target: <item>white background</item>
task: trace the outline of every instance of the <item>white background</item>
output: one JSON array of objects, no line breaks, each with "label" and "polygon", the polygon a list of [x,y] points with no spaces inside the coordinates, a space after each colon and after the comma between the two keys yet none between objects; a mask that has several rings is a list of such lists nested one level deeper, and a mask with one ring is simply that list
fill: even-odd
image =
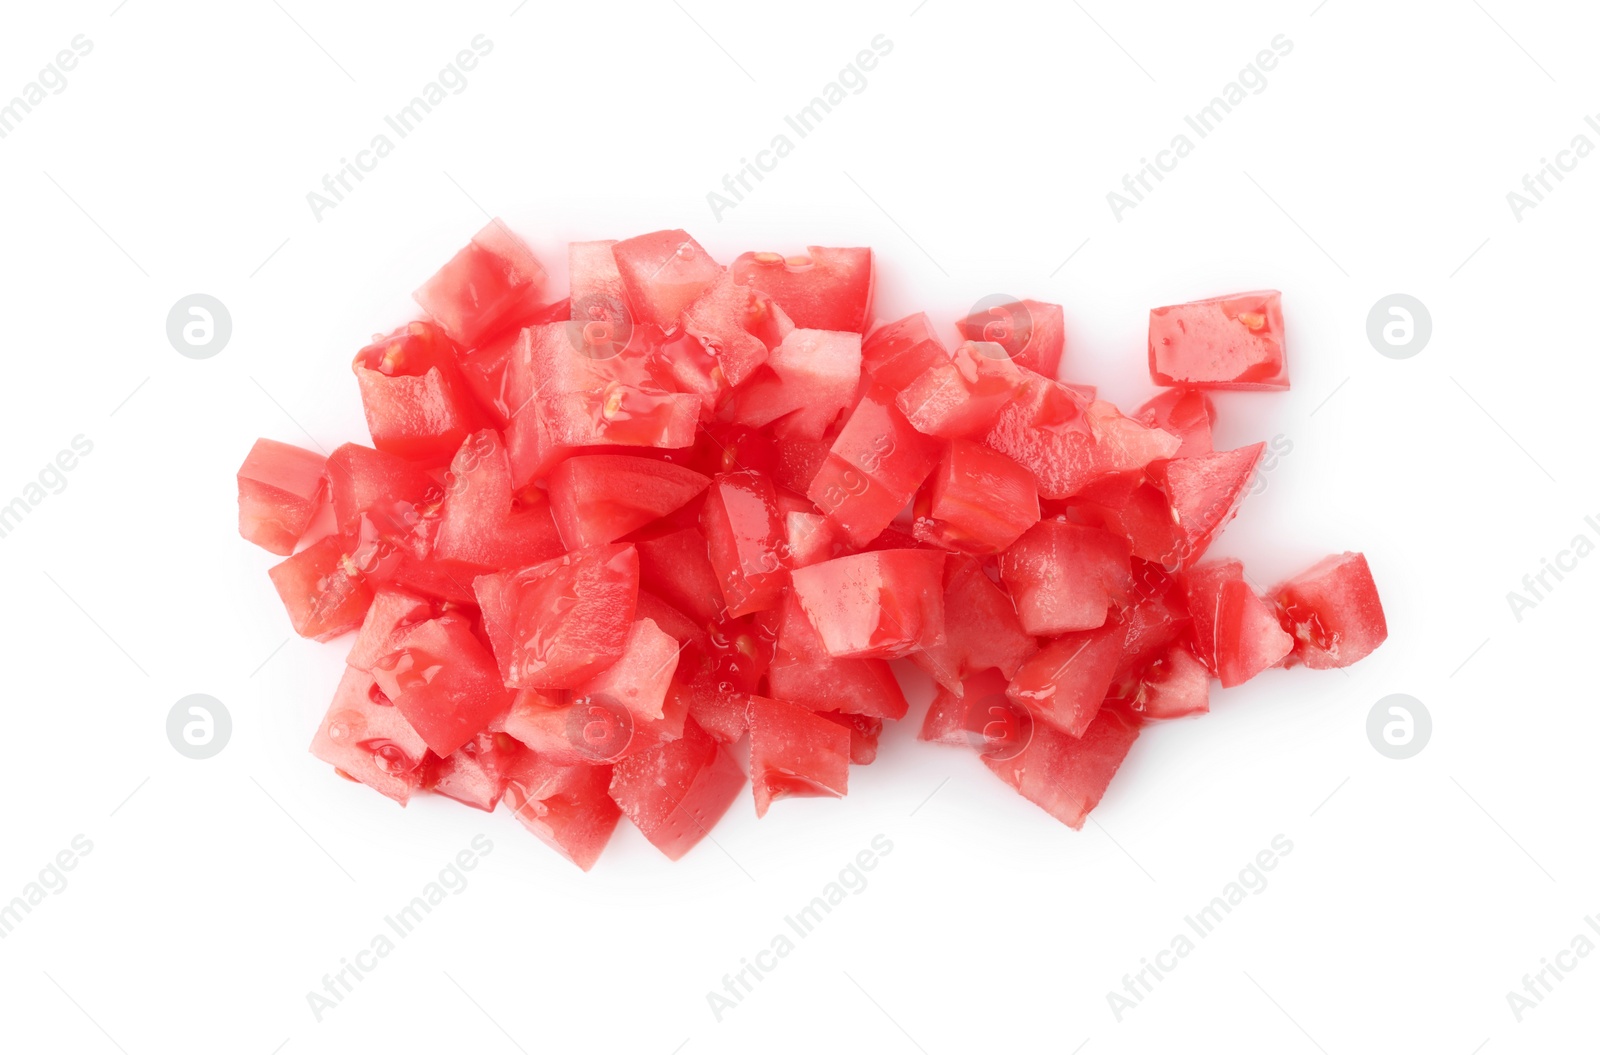
[{"label": "white background", "polygon": [[[1600,111],[1592,8],[1501,0],[1185,4],[749,2],[357,4],[102,2],[12,6],[0,36],[0,100],[21,87],[79,32],[94,50],[0,145],[0,282],[5,305],[0,504],[81,433],[94,450],[0,546],[6,676],[0,900],[9,900],[80,832],[94,849],[0,946],[0,1046],[12,1051],[289,1053],[443,1048],[506,1052],[979,1051],[1023,1042],[1046,1051],[1551,1052],[1593,1048],[1600,956],[1589,957],[1519,1024],[1505,999],[1596,914],[1594,632],[1600,559],[1585,561],[1518,622],[1505,596],[1600,513],[1592,472],[1594,236],[1600,160],[1588,159],[1518,223],[1505,196]],[[703,846],[671,865],[624,823],[593,873],[580,874],[512,822],[425,797],[405,810],[336,777],[304,750],[336,682],[344,647],[294,640],[264,571],[274,560],[236,537],[233,472],[256,435],[327,447],[365,436],[349,358],[369,335],[406,319],[410,292],[485,221],[501,215],[563,276],[564,242],[685,226],[724,262],[743,250],[868,243],[878,251],[880,318],[927,308],[943,324],[995,291],[1064,303],[1069,345],[1064,374],[1130,404],[1149,396],[1143,341],[1148,307],[1248,288],[1284,291],[1293,391],[1222,398],[1221,445],[1281,437],[1293,444],[1219,544],[1264,584],[1347,547],[1367,552],[1389,613],[1389,643],[1348,672],[1276,671],[1214,698],[1210,717],[1146,730],[1087,830],[1075,834],[1019,798],[966,753],[914,742],[919,702],[840,801],[783,801],[759,824],[746,797]],[[479,33],[494,49],[455,94],[320,223],[304,198]],[[319,1024],[305,999],[480,832],[495,849],[454,895]],[[1145,202],[1116,222],[1105,197],[1281,32],[1294,50]],[[719,1024],[705,998],[881,832],[895,847],[856,892]],[[893,52],[743,203],[716,221],[705,197],[880,33]],[[1295,848],[1246,902],[1119,1023],[1105,1000],[1280,832]],[[174,701],[197,691],[224,700],[235,722],[230,745],[208,762],[180,757],[163,730]],[[1373,703],[1396,691],[1417,696],[1434,716],[1432,742],[1407,762],[1380,757],[1364,732]],[[165,339],[168,308],[194,291],[223,299],[235,330],[222,355],[192,362]],[[1429,306],[1434,336],[1414,359],[1380,357],[1364,331],[1374,301],[1398,290]]]}]

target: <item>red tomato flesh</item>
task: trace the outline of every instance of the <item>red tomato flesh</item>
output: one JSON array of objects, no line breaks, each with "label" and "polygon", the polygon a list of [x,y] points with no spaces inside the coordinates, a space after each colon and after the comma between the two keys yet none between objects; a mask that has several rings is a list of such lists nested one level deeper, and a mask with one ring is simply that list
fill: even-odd
[{"label": "red tomato flesh", "polygon": [[240,536],[276,555],[289,556],[314,519],[326,490],[325,457],[298,447],[267,439],[258,439],[237,473]]}]

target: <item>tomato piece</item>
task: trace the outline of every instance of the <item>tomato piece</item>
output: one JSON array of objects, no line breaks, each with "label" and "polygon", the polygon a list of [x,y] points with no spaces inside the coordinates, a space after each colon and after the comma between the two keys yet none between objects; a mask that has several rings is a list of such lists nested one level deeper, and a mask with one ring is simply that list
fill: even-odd
[{"label": "tomato piece", "polygon": [[1142,560],[1168,566],[1175,570],[1182,564],[1177,530],[1171,505],[1165,493],[1149,480],[1159,477],[1163,463],[1155,462],[1146,472],[1109,474],[1088,485],[1066,503],[1071,509],[1128,540],[1132,556]]},{"label": "tomato piece", "polygon": [[416,625],[398,639],[395,650],[378,660],[371,670],[374,680],[435,754],[446,757],[480,733],[511,704],[511,696],[498,675],[494,659],[473,634],[469,621],[457,614],[451,613]]},{"label": "tomato piece", "polygon": [[1211,674],[1204,664],[1183,643],[1174,643],[1147,666],[1140,679],[1137,691],[1129,705],[1133,712],[1148,720],[1164,720],[1201,714],[1209,712],[1209,689]]},{"label": "tomato piece", "polygon": [[907,504],[939,460],[941,443],[916,431],[894,405],[890,391],[873,385],[855,406],[805,493],[810,500],[836,523],[853,545],[862,546],[881,533]]},{"label": "tomato piece", "polygon": [[849,730],[792,703],[760,696],[750,697],[751,779],[757,816],[764,817],[773,800],[794,796],[814,797],[821,796],[842,797],[847,791],[851,743]]},{"label": "tomato piece", "polygon": [[1007,549],[1040,520],[1040,509],[1034,477],[1025,468],[987,447],[964,439],[952,440],[925,487],[926,511],[920,498],[913,533],[919,539],[953,550],[980,555],[994,554]]},{"label": "tomato piece", "polygon": [[563,543],[572,548],[610,543],[686,505],[710,485],[707,477],[690,469],[660,460],[622,455],[578,455],[561,462],[549,476],[548,487],[551,504]]},{"label": "tomato piece", "polygon": [[669,635],[650,619],[638,619],[633,624],[626,639],[622,655],[612,664],[592,678],[571,690],[575,701],[594,700],[615,701],[627,710],[637,726],[664,718],[663,706],[677,666],[681,649],[678,641]]},{"label": "tomato piece", "polygon": [[861,373],[861,338],[859,333],[796,328],[771,350],[764,367],[738,390],[731,399],[731,421],[753,427],[775,426],[780,438],[821,439],[830,426],[854,401]]},{"label": "tomato piece", "polygon": [[837,658],[831,655],[795,595],[791,593],[784,601],[779,616],[776,647],[767,676],[772,694],[813,711],[838,711],[878,718],[899,719],[907,713],[907,701],[892,671],[885,660],[873,658]]},{"label": "tomato piece", "polygon": [[310,752],[345,776],[368,786],[404,806],[422,783],[426,744],[366,672],[346,667],[332,701],[310,745]]},{"label": "tomato piece", "polygon": [[1233,518],[1244,497],[1265,445],[1258,443],[1245,448],[1184,459],[1174,459],[1153,468],[1151,474],[1168,498],[1175,531],[1174,551],[1166,556],[1165,564],[1174,569],[1191,565],[1201,558],[1218,532]]},{"label": "tomato piece", "polygon": [[490,730],[478,734],[448,756],[439,760],[428,782],[430,790],[477,809],[492,813],[502,797],[511,768],[521,750],[515,741],[504,732]]},{"label": "tomato piece", "polygon": [[696,527],[687,527],[635,543],[640,564],[641,584],[703,626],[716,622],[725,608],[718,574],[709,557],[706,537]]},{"label": "tomato piece", "polygon": [[1017,365],[1052,379],[1057,376],[1065,345],[1063,309],[1060,305],[1026,299],[997,305],[958,321],[957,328],[967,341],[996,343],[1004,349],[1004,354]]},{"label": "tomato piece", "polygon": [[458,351],[439,328],[427,322],[412,322],[360,349],[351,366],[357,378],[369,431],[378,450],[419,462],[443,462],[452,456],[469,433],[482,426],[484,417],[458,365]]},{"label": "tomato piece", "polygon": [[1015,601],[1022,627],[1030,634],[1045,636],[1098,627],[1105,623],[1112,606],[1124,603],[1132,587],[1130,548],[1126,539],[1104,530],[1055,518],[1037,523],[1000,557],[1000,576]]},{"label": "tomato piece", "polygon": [[882,719],[867,716],[840,712],[818,712],[817,716],[842,726],[849,732],[849,760],[852,765],[869,765],[875,760],[883,727]]},{"label": "tomato piece", "polygon": [[444,490],[432,476],[402,458],[353,443],[347,443],[334,450],[327,460],[329,490],[336,524],[341,535],[358,536],[363,516],[368,517],[383,537],[407,535],[424,516],[437,509],[444,496]]},{"label": "tomato piece", "polygon": [[1109,624],[1093,630],[1064,634],[1049,643],[1020,667],[1008,686],[1008,694],[1046,725],[1074,737],[1082,736],[1101,709],[1123,655],[1123,631],[1119,625]]},{"label": "tomato piece", "polygon": [[639,580],[638,556],[632,545],[610,545],[574,551],[529,568],[488,574],[474,579],[474,589],[505,685],[541,689],[571,688],[592,678],[623,656],[635,618]]},{"label": "tomato piece", "polygon": [[1330,556],[1271,591],[1281,614],[1281,622],[1295,640],[1292,660],[1315,670],[1347,666],[1367,656],[1386,640],[1388,632],[1383,608],[1364,554],[1348,552]]},{"label": "tomato piece", "polygon": [[945,555],[939,551],[902,549],[863,553],[840,557],[792,572],[793,592],[833,658],[897,658],[944,641],[944,620],[942,574]]},{"label": "tomato piece", "polygon": [[800,511],[791,511],[784,515],[788,564],[791,568],[802,567],[833,558],[844,544],[842,533],[834,522],[820,513]]},{"label": "tomato piece", "polygon": [[1132,417],[1147,428],[1159,429],[1178,437],[1181,445],[1174,454],[1174,458],[1192,458],[1212,453],[1212,431],[1216,416],[1215,408],[1209,396],[1203,391],[1195,389],[1175,388],[1160,393],[1139,407]]},{"label": "tomato piece", "polygon": [[1284,346],[1284,325],[1279,291],[1257,291],[1157,308],[1150,312],[1149,341],[1149,367],[1152,380],[1158,385],[1221,389],[1287,389],[1289,385]]},{"label": "tomato piece", "polygon": [[615,243],[611,249],[635,324],[649,323],[670,334],[679,327],[683,311],[723,273],[724,268],[713,260],[703,247],[683,230],[674,229],[655,232]]},{"label": "tomato piece", "polygon": [[239,528],[241,537],[277,555],[288,556],[315,519],[326,489],[325,456],[298,447],[263,438],[256,441],[237,473]]},{"label": "tomato piece", "polygon": [[412,295],[417,302],[450,338],[462,346],[473,347],[510,313],[537,300],[547,276],[544,268],[522,240],[496,218],[477,233],[469,243]]},{"label": "tomato piece", "polygon": [[[1190,621],[1186,595],[1181,586],[1158,565],[1136,559],[1133,563],[1133,600],[1118,614],[1124,633],[1124,661],[1118,672],[1118,684],[1136,682],[1143,670],[1173,642],[1190,636]],[[1125,699],[1133,694],[1131,688],[1129,692],[1113,694]]]},{"label": "tomato piece", "polygon": [[864,332],[871,318],[873,286],[873,265],[871,248],[831,248],[810,246],[806,255],[786,256],[771,252],[746,253],[737,258],[729,271],[734,280],[770,296],[800,328],[825,330]]},{"label": "tomato piece", "polygon": [[516,567],[539,563],[559,555],[564,550],[548,503],[542,502],[514,510],[510,462],[504,443],[493,429],[474,433],[464,442],[451,463],[441,515],[432,546],[433,557],[488,568]]},{"label": "tomato piece", "polygon": [[700,524],[708,545],[708,551],[729,615],[740,616],[776,606],[782,595],[784,577],[781,556],[785,530],[778,512],[776,494],[770,480],[754,470],[720,474],[711,484],[701,514]]},{"label": "tomato piece", "polygon": [[1183,579],[1193,624],[1195,653],[1227,688],[1242,684],[1260,672],[1277,665],[1292,652],[1296,639],[1284,632],[1272,607],[1260,598],[1244,577],[1242,563],[1234,559],[1202,563],[1188,570]]},{"label": "tomato piece", "polygon": [[627,303],[627,296],[614,254],[615,240],[570,243],[568,247],[569,279],[571,307],[568,319],[587,329],[587,344],[592,347],[626,349],[630,346],[634,330],[634,320]]},{"label": "tomato piece", "polygon": [[925,313],[918,313],[876,328],[862,344],[862,371],[876,383],[893,392],[898,392],[949,357],[949,352],[937,336],[932,324]]},{"label": "tomato piece", "polygon": [[731,806],[745,782],[745,774],[731,755],[691,719],[685,722],[683,737],[619,761],[613,768],[609,792],[623,814],[669,859],[678,860],[703,838]]},{"label": "tomato piece", "polygon": [[966,437],[982,438],[993,427],[1000,412],[1012,399],[1025,382],[1025,372],[1005,356],[1000,345],[967,341],[960,345],[951,356],[934,361],[926,371],[899,389],[895,403],[913,426],[922,433],[943,438]]},{"label": "tomato piece", "polygon": [[1066,735],[1044,725],[1036,725],[1027,744],[1018,753],[999,752],[986,755],[984,763],[1020,794],[1075,830],[1081,829],[1090,812],[1100,803],[1106,790],[1139,734],[1139,720],[1119,708],[1107,707],[1079,738]]},{"label": "tomato piece", "polygon": [[622,813],[608,792],[614,774],[610,766],[594,765],[558,766],[528,751],[517,756],[506,776],[504,801],[520,823],[535,836],[584,871],[591,869],[613,834]]},{"label": "tomato piece", "polygon": [[712,359],[711,365],[720,377],[710,378],[711,390],[718,394],[728,386],[742,385],[795,328],[796,324],[771,297],[748,284],[738,281],[733,273],[725,273],[710,286],[684,311],[684,328],[688,334],[697,339]]},{"label": "tomato piece", "polygon": [[945,642],[931,645],[909,657],[944,689],[959,694],[965,681],[985,669],[997,668],[1008,680],[1028,657],[1039,649],[1035,640],[1024,631],[1011,598],[991,580],[981,564],[974,558],[953,555],[945,561],[943,596]]},{"label": "tomato piece", "polygon": [[359,627],[373,598],[372,588],[346,552],[338,536],[328,536],[269,569],[269,575],[287,611],[296,635],[324,642]]},{"label": "tomato piece", "polygon": [[403,590],[390,587],[383,587],[376,590],[347,659],[347,665],[362,671],[370,671],[377,661],[394,651],[399,638],[412,627],[434,615],[433,605],[426,599]]}]

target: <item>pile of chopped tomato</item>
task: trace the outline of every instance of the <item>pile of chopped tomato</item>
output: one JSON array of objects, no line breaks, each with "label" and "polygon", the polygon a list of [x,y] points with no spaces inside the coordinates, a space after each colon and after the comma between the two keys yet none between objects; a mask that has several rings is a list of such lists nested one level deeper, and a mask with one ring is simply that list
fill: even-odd
[{"label": "pile of chopped tomato", "polygon": [[803,257],[750,252],[725,268],[683,230],[569,246],[570,296],[554,297],[544,267],[521,239],[495,220],[416,292],[424,314],[358,351],[353,364],[372,440],[322,455],[263,438],[238,471],[240,534],[284,559],[269,572],[297,633],[320,641],[353,634],[346,672],[310,747],[315,756],[401,804],[424,789],[490,812],[503,802],[529,830],[583,869],[591,867],[624,816],[671,859],[704,838],[750,781],[757,815],[785,796],[844,796],[851,767],[873,762],[884,726],[909,712],[893,664],[910,660],[937,683],[919,739],[974,748],[994,774],[1069,826],[1081,828],[1146,723],[1207,712],[1212,681],[1235,686],[1274,666],[1345,667],[1381,645],[1388,631],[1373,580],[1361,554],[1338,554],[1262,594],[1236,561],[1203,559],[1246,493],[1263,445],[1214,451],[1209,389],[1287,387],[1280,295],[1248,292],[1151,312],[1150,376],[1164,390],[1131,414],[1056,375],[1066,344],[1060,306],[1024,300],[960,320],[953,349],[924,314],[875,325],[871,250],[813,247]]}]

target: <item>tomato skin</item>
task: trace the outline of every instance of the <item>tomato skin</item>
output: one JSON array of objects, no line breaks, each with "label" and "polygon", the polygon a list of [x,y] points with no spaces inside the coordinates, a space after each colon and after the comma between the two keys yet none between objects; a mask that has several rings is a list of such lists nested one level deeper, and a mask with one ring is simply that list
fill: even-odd
[{"label": "tomato skin", "polygon": [[526,750],[518,755],[507,773],[503,801],[520,823],[547,845],[586,872],[591,870],[613,833],[622,813],[609,794],[613,767],[602,765],[558,766]]},{"label": "tomato skin", "polygon": [[863,333],[870,321],[873,290],[873,264],[871,248],[833,248],[809,246],[807,254],[787,257],[773,252],[749,252],[737,258],[729,271],[733,281],[768,295],[801,328]]},{"label": "tomato skin", "polygon": [[327,712],[310,745],[311,754],[349,776],[404,806],[422,783],[427,745],[381,691],[368,673],[347,666]]},{"label": "tomato skin", "polygon": [[1127,540],[1107,531],[1055,518],[1040,521],[1000,556],[1000,576],[1016,603],[1022,626],[1030,635],[1051,636],[1065,632],[1094,629],[1106,623],[1112,607],[1125,602],[1132,587],[1130,548]]},{"label": "tomato skin", "polygon": [[290,616],[292,626],[298,635],[320,641],[326,641],[359,627],[373,598],[373,591],[366,578],[353,564],[338,536],[328,536],[269,569],[269,575]]},{"label": "tomato skin", "polygon": [[626,817],[669,859],[678,860],[697,844],[730,807],[745,783],[745,774],[731,755],[692,720],[686,720],[682,737],[615,763],[608,792]]},{"label": "tomato skin", "polygon": [[1296,641],[1290,660],[1316,670],[1347,666],[1367,656],[1387,639],[1388,630],[1382,606],[1364,554],[1348,552],[1327,557],[1272,591],[1284,627]]},{"label": "tomato skin", "polygon": [[1027,470],[997,452],[969,440],[952,440],[924,489],[928,504],[925,517],[920,509],[914,528],[915,537],[953,550],[978,555],[996,554],[1010,547],[1041,518],[1035,479]]},{"label": "tomato skin", "polygon": [[764,817],[773,800],[793,796],[843,796],[847,791],[851,746],[850,730],[786,701],[753,695],[749,702],[751,746],[751,776],[757,817]]},{"label": "tomato skin", "polygon": [[1051,379],[1056,378],[1065,346],[1063,310],[1061,306],[1032,300],[1023,300],[997,306],[957,321],[957,328],[967,341],[999,344],[1011,362]]},{"label": "tomato skin", "polygon": [[721,474],[713,480],[701,513],[701,526],[728,614],[736,617],[777,606],[786,581],[782,557],[785,530],[778,511],[776,493],[769,479],[753,470]]},{"label": "tomato skin", "polygon": [[901,549],[862,553],[836,558],[792,572],[793,592],[832,658],[897,658],[942,642],[944,635],[942,574],[945,555],[938,551]]},{"label": "tomato skin", "polygon": [[294,446],[263,438],[256,441],[237,473],[240,536],[278,556],[288,556],[313,522],[326,492],[326,457]]},{"label": "tomato skin", "polygon": [[1149,333],[1149,363],[1151,379],[1158,385],[1216,389],[1288,389],[1289,383],[1284,347],[1284,329],[1280,292],[1258,291],[1151,309]]},{"label": "tomato skin", "polygon": [[1241,562],[1234,560],[1220,560],[1198,564],[1184,573],[1183,582],[1193,623],[1194,652],[1219,679],[1226,689],[1240,684],[1284,660],[1293,650],[1295,639],[1283,631],[1273,608],[1260,598],[1245,579]]},{"label": "tomato skin", "polygon": [[895,406],[890,391],[875,385],[865,393],[850,414],[806,492],[808,498],[838,526],[852,545],[863,546],[881,533],[901,511],[937,463],[943,444],[916,431]]},{"label": "tomato skin", "polygon": [[371,676],[436,755],[447,757],[487,728],[491,721],[509,707],[511,696],[498,675],[494,659],[473,634],[469,622],[458,614],[448,614],[417,625],[398,638],[395,649],[374,664]]},{"label": "tomato skin", "polygon": [[1089,813],[1099,804],[1111,780],[1139,734],[1139,720],[1118,707],[1104,708],[1080,737],[1069,736],[1046,725],[1036,724],[1024,749],[1017,753],[1002,752],[984,756],[984,761],[994,773],[1027,798],[1073,829],[1080,830]]},{"label": "tomato skin", "polygon": [[452,340],[465,347],[473,347],[496,327],[506,315],[536,300],[547,278],[546,271],[522,240],[510,232],[499,220],[491,220],[464,248],[412,295],[416,301]]}]

